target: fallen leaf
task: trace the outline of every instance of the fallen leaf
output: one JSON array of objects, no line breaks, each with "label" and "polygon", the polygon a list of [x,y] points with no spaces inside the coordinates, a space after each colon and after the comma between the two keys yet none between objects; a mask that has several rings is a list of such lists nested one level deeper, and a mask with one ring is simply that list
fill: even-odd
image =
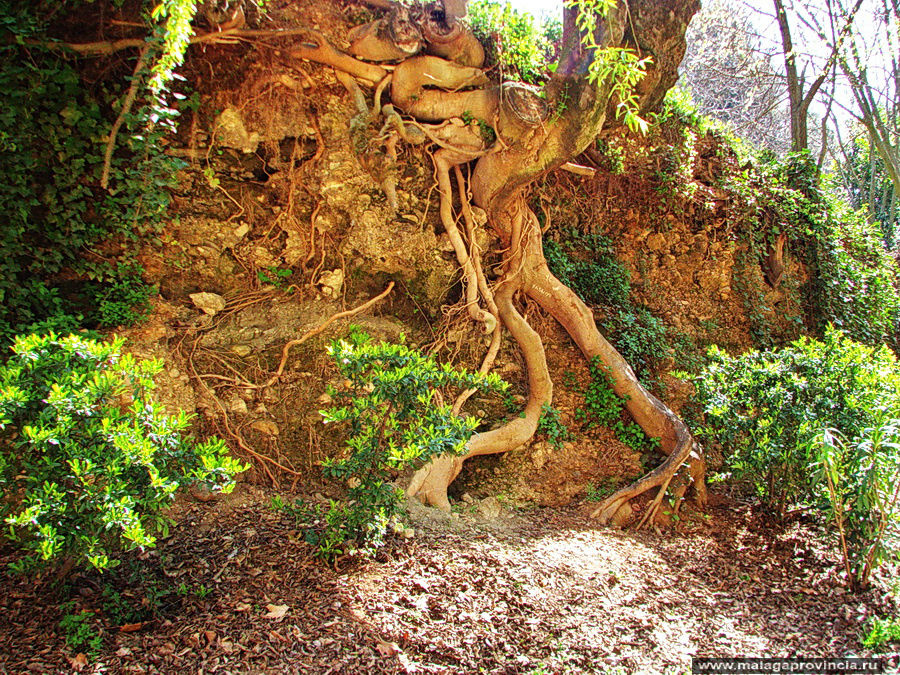
[{"label": "fallen leaf", "polygon": [[401,653],[400,647],[395,642],[387,642],[376,638],[377,642],[376,648],[381,655],[386,657],[395,655]]},{"label": "fallen leaf", "polygon": [[264,616],[264,618],[273,619],[279,619],[283,618],[289,609],[288,605],[279,605],[267,604],[266,609],[267,607],[268,612]]},{"label": "fallen leaf", "polygon": [[83,653],[79,653],[74,657],[70,657],[69,662],[71,666],[74,671],[79,672],[86,666],[88,665],[88,660],[87,656]]},{"label": "fallen leaf", "polygon": [[139,630],[144,626],[146,622],[141,622],[137,623],[131,623],[122,625],[119,629],[119,631],[124,633],[135,632]]}]

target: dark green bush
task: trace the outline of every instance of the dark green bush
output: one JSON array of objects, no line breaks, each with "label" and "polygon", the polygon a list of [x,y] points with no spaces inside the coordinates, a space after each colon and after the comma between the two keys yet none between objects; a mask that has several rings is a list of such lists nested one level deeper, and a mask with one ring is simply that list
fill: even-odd
[{"label": "dark green bush", "polygon": [[[44,48],[46,16],[75,11],[80,3],[0,3],[0,25],[10,36],[0,44],[0,86],[5,96],[0,115],[0,210],[5,218],[0,231],[0,344],[18,334],[130,323],[143,315],[147,297],[155,291],[142,281],[133,256],[141,237],[151,236],[160,225],[170,201],[169,190],[183,161],[164,155],[161,140],[171,129],[175,113],[157,96],[141,96],[119,132],[110,167],[108,190],[100,186],[106,143],[127,81],[88,86],[74,64],[58,51]],[[141,93],[152,74],[147,68],[138,76]]]},{"label": "dark green bush", "polygon": [[54,563],[88,565],[102,569],[118,563],[111,556],[119,549],[154,546],[154,531],[165,531],[168,521],[160,511],[171,504],[177,489],[200,481],[226,493],[233,487],[233,476],[247,468],[228,456],[223,441],[213,439],[199,445],[182,434],[190,422],[186,413],[169,418],[151,398],[152,376],[163,367],[159,361],[138,361],[121,351],[122,341],[98,342],[75,335],[63,338],[52,335],[17,338],[10,359],[0,370],[0,515],[8,527],[5,536],[23,552],[15,567],[20,570]]},{"label": "dark green bush", "polygon": [[617,438],[633,449],[640,452],[658,447],[660,439],[648,437],[639,425],[629,419],[625,408],[626,400],[615,393],[609,372],[598,357],[593,357],[589,363],[590,381],[586,387],[581,387],[574,383],[570,384],[571,388],[580,393],[584,399],[584,405],[575,409],[575,418],[587,429],[597,426],[607,427],[615,432]]},{"label": "dark green bush", "polygon": [[884,414],[900,414],[900,375],[894,354],[885,347],[875,348],[855,342],[836,329],[827,329],[823,341],[803,337],[781,350],[748,353],[735,358],[714,347],[709,352],[711,363],[695,381],[699,399],[704,407],[706,422],[701,435],[723,446],[727,463],[736,477],[749,480],[766,503],[781,510],[793,502],[810,500],[817,490],[810,466],[815,462],[810,449],[810,440],[827,429],[834,429],[847,439],[857,439],[864,429],[875,427]]}]

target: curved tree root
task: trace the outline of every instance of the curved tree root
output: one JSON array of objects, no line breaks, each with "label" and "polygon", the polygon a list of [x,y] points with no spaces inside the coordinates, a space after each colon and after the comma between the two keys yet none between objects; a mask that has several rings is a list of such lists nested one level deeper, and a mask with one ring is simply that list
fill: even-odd
[{"label": "curved tree root", "polygon": [[528,398],[523,415],[507,423],[500,428],[474,435],[469,441],[466,454],[459,456],[442,455],[425,466],[414,475],[407,490],[407,496],[417,496],[425,503],[446,511],[450,509],[447,488],[460,472],[465,459],[479,455],[506,452],[522,445],[532,438],[537,428],[543,405],[551,401],[553,387],[541,338],[516,309],[513,302],[513,296],[522,286],[522,249],[518,246],[511,246],[504,263],[507,271],[499,283],[494,296],[500,321],[517,343],[524,357],[528,382]]},{"label": "curved tree root", "polygon": [[687,462],[689,479],[675,491],[676,500],[680,500],[689,486],[693,487],[698,503],[706,503],[705,462],[684,422],[656,397],[645,389],[625,360],[599,332],[591,311],[576,294],[549,272],[538,236],[531,236],[526,244],[529,276],[525,291],[560,322],[588,359],[598,357],[608,369],[615,393],[626,399],[626,408],[639,425],[650,437],[660,437],[662,451],[668,456],[664,463],[631,485],[618,491],[605,500],[592,515],[607,524],[622,506],[634,498],[655,487],[660,487],[659,493],[639,525],[643,526],[655,516],[667,488],[681,465]]}]

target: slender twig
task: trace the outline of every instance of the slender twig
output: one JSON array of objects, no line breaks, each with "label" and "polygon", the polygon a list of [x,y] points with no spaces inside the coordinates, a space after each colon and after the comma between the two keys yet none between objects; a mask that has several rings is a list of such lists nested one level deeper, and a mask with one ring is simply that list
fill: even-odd
[{"label": "slender twig", "polygon": [[145,46],[139,54],[131,80],[130,85],[123,100],[121,110],[110,131],[105,150],[103,167],[99,185],[104,189],[108,189],[112,158],[118,133],[133,105],[139,89],[140,75],[146,64],[146,59],[149,49]]}]

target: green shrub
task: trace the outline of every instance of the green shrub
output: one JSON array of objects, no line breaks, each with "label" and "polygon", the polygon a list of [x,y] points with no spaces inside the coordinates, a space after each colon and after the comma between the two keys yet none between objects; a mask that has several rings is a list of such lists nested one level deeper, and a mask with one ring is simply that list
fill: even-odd
[{"label": "green shrub", "polygon": [[[103,642],[102,637],[95,623],[97,618],[94,613],[88,610],[68,611],[59,622],[59,628],[69,648],[74,652],[83,652],[95,659],[99,655]],[[74,601],[65,604],[64,609],[74,610]]]},{"label": "green shrub", "polygon": [[491,0],[477,0],[468,5],[468,14],[475,36],[486,46],[487,66],[501,65],[505,79],[518,79],[536,85],[549,75],[548,63],[554,63],[558,43],[562,34],[560,21],[547,18],[538,23],[531,14],[517,11],[508,1],[502,4]]},{"label": "green shrub", "polygon": [[822,341],[802,337],[782,350],[749,353],[733,358],[715,347],[709,351],[711,363],[695,381],[706,419],[705,426],[699,431],[702,436],[723,446],[726,461],[735,477],[748,480],[765,503],[781,512],[791,503],[811,500],[817,491],[810,466],[816,462],[810,441],[825,429],[835,429],[843,438],[857,440],[865,429],[875,427],[885,414],[893,416],[900,413],[900,370],[890,349],[869,347],[852,340],[833,328],[828,328]]},{"label": "green shrub", "polygon": [[74,335],[62,339],[54,335],[18,337],[10,360],[0,368],[0,488],[5,496],[0,503],[0,515],[8,527],[5,537],[19,547],[23,556],[13,565],[20,570],[54,563],[88,565],[101,569],[118,564],[111,556],[119,549],[154,546],[153,531],[165,531],[169,520],[159,512],[173,502],[175,492],[182,486],[200,481],[226,493],[233,487],[233,476],[246,468],[227,455],[225,445],[217,438],[198,445],[182,435],[190,420],[185,413],[169,418],[151,398],[152,376],[163,367],[159,361],[138,361],[121,351],[123,341],[99,342]]},{"label": "green shrub", "polygon": [[883,647],[891,643],[900,643],[900,620],[894,617],[882,618],[875,617],[872,622],[869,631],[863,640],[863,646],[868,649],[878,652],[883,651]]},{"label": "green shrub", "polygon": [[349,437],[345,456],[322,463],[326,476],[346,482],[349,487],[347,503],[332,502],[318,529],[310,532],[312,543],[317,544],[323,556],[332,557],[354,549],[369,553],[382,544],[389,524],[400,512],[402,492],[390,483],[393,472],[422,465],[430,459],[445,453],[461,453],[478,424],[476,418],[455,416],[444,400],[449,393],[438,395],[439,391],[474,388],[483,391],[504,391],[508,386],[495,375],[471,374],[442,365],[404,345],[360,341],[356,344],[338,340],[328,349],[340,373],[350,383],[348,388],[332,393],[336,406],[321,412],[326,422],[348,424]]},{"label": "green shrub", "polygon": [[864,587],[868,585],[874,570],[886,561],[895,559],[900,551],[900,440],[900,420],[889,420],[865,430],[851,442],[828,429],[814,438],[812,443],[817,459],[817,478],[827,506],[826,513],[839,535],[842,555],[848,579],[853,586]]}]

